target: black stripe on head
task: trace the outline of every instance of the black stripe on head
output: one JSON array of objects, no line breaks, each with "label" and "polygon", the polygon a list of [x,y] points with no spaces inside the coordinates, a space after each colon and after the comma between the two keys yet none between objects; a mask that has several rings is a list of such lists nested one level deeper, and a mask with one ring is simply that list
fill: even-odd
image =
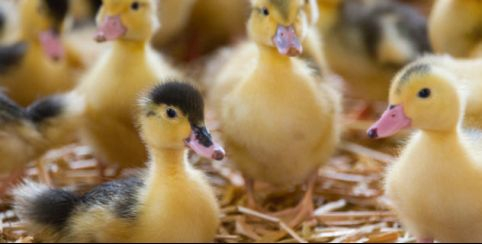
[{"label": "black stripe on head", "polygon": [[406,69],[400,78],[399,81],[396,91],[398,92],[396,93],[400,93],[402,87],[415,75],[422,75],[427,73],[430,72],[430,66],[427,64],[416,64]]},{"label": "black stripe on head", "polygon": [[26,118],[26,115],[24,109],[18,105],[5,95],[2,93],[0,93],[0,121],[4,122],[17,121]]},{"label": "black stripe on head", "polygon": [[63,99],[63,97],[59,96],[51,96],[36,102],[34,104],[27,108],[27,114],[30,119],[35,123],[40,123],[50,118],[56,117],[61,114],[65,105]]},{"label": "black stripe on head", "polygon": [[[44,0],[48,9],[49,13],[54,20],[56,25],[60,25],[64,20],[67,14],[69,7],[69,5],[68,0]],[[84,1],[86,0],[82,0],[80,1]]]},{"label": "black stripe on head", "polygon": [[149,93],[148,98],[154,103],[158,105],[164,104],[176,107],[180,109],[188,118],[189,122],[193,125],[199,125],[203,123],[204,119],[204,102],[201,93],[195,88],[191,85],[187,83],[175,81],[170,81],[165,83],[158,85]]}]

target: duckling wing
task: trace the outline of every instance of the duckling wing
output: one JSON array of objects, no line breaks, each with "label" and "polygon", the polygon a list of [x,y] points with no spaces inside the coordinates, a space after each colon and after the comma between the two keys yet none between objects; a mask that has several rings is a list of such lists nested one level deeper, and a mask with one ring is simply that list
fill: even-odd
[{"label": "duckling wing", "polygon": [[20,43],[13,44],[9,46],[4,46],[0,47],[0,74],[7,72],[8,70],[17,65],[21,62],[22,59],[25,55],[27,51],[27,44],[26,44],[22,42],[18,42]]},{"label": "duckling wing", "polygon": [[5,122],[10,122],[22,120],[27,118],[26,114],[24,109],[18,105],[8,97],[4,94],[0,92],[0,122],[4,123]]},{"label": "duckling wing", "polygon": [[[85,194],[82,198],[82,209],[88,210],[91,207],[97,207],[101,206],[119,218],[126,218],[128,219],[137,217],[138,198],[139,192],[144,185],[144,181],[140,177],[136,176],[103,184],[95,188],[91,191]],[[82,214],[82,210],[78,214]]]}]

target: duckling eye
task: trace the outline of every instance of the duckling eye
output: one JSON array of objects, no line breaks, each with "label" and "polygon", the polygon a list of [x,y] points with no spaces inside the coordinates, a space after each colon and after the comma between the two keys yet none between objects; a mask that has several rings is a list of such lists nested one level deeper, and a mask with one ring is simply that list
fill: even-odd
[{"label": "duckling eye", "polygon": [[173,108],[169,108],[166,110],[166,114],[168,118],[173,119],[177,117],[177,113]]},{"label": "duckling eye", "polygon": [[139,2],[136,1],[131,4],[131,9],[137,11],[140,7],[140,6]]},{"label": "duckling eye", "polygon": [[418,97],[425,99],[430,97],[431,93],[431,90],[427,88],[424,88],[420,90],[418,94]]},{"label": "duckling eye", "polygon": [[264,16],[268,16],[270,14],[269,10],[265,7],[263,7],[262,10],[262,12]]}]

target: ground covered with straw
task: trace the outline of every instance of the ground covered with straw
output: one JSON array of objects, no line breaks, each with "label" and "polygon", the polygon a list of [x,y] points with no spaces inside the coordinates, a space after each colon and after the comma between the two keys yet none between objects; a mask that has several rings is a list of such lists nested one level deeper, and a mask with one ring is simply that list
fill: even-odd
[{"label": "ground covered with straw", "polygon": [[[215,190],[222,208],[221,224],[215,242],[279,242],[283,243],[300,242],[411,242],[415,240],[403,230],[393,212],[389,210],[387,201],[383,192],[383,174],[386,168],[393,160],[399,147],[400,138],[382,141],[370,141],[365,134],[366,129],[376,117],[376,112],[362,120],[353,114],[365,103],[358,101],[348,101],[346,105],[344,137],[337,152],[326,166],[320,169],[314,198],[315,210],[313,217],[295,228],[289,228],[284,220],[250,209],[246,207],[246,194],[242,178],[229,161],[221,162],[213,162],[202,159],[194,155],[190,155],[191,162],[207,174]],[[135,169],[122,169],[112,166],[105,169],[103,178],[97,162],[88,147],[81,145],[72,145],[52,151],[40,159],[49,177],[41,177],[35,163],[26,169],[27,178],[48,183],[56,187],[67,187],[74,188],[82,192],[100,183],[127,175]],[[27,233],[11,208],[11,198],[7,197],[0,202],[0,237],[3,242],[31,242],[35,240]],[[300,187],[277,192],[262,184],[256,192],[264,208],[274,211],[285,209],[296,204],[304,192]],[[209,124],[215,133],[219,133],[215,120],[211,118]]]}]

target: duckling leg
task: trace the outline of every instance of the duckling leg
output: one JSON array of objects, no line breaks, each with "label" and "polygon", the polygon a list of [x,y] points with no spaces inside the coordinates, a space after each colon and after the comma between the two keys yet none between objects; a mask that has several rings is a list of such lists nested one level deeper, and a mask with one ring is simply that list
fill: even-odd
[{"label": "duckling leg", "polygon": [[311,217],[314,211],[313,201],[312,198],[316,181],[318,175],[316,173],[311,176],[305,184],[307,185],[307,189],[302,199],[296,207],[280,211],[273,214],[275,216],[279,218],[287,218],[291,216],[295,216],[289,221],[289,226],[294,228],[306,219],[306,218]]},{"label": "duckling leg", "polygon": [[254,210],[258,210],[262,209],[258,205],[255,198],[254,191],[254,184],[255,184],[254,180],[248,177],[243,175],[243,178],[245,183],[247,194],[247,204],[248,208],[250,208]]},{"label": "duckling leg", "polygon": [[307,182],[307,190],[303,198],[296,208],[297,212],[293,219],[289,222],[289,226],[294,228],[304,221],[304,220],[313,216],[314,209],[313,198],[313,194],[316,181],[318,174],[316,173],[309,178]]}]

